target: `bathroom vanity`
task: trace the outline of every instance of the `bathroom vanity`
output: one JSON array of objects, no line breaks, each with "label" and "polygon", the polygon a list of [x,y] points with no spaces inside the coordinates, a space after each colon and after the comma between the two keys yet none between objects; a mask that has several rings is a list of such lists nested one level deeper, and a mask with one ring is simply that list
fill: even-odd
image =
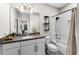
[{"label": "bathroom vanity", "polygon": [[[2,41],[2,43],[0,44],[0,46],[2,46],[2,51],[1,51],[2,53],[0,53],[0,54],[2,54],[2,55],[44,55],[45,54],[45,36],[41,36],[41,35],[23,36],[23,37],[17,37],[14,40],[9,40],[9,41]],[[1,47],[0,48],[1,48]]]},{"label": "bathroom vanity", "polygon": [[[5,55],[44,55],[45,53],[45,36],[36,34],[39,33],[40,34],[41,33],[40,30],[40,13],[36,12],[30,13],[25,12],[21,12],[21,11],[22,10],[15,8],[19,6],[19,4],[12,4],[7,6],[10,6],[8,8],[10,7],[10,9],[9,9],[7,14],[9,15],[9,14],[11,15],[6,17],[8,18],[5,18],[9,20],[7,20],[7,24],[9,25],[5,26],[7,25],[3,26],[1,24],[2,28],[0,28],[4,31],[0,31],[0,32],[2,35],[2,37],[1,38],[13,33],[16,33],[16,35],[23,35],[21,36],[17,36],[12,40],[4,40],[0,41],[1,42],[0,45],[0,54]],[[33,34],[28,36],[29,33],[35,33]],[[4,28],[8,28],[7,31],[2,29],[6,29]],[[6,23],[5,19],[3,22]],[[7,5],[6,8],[5,5],[4,4],[5,9],[6,9]],[[8,19],[9,17],[11,19]],[[3,12],[5,11],[4,9]]]}]

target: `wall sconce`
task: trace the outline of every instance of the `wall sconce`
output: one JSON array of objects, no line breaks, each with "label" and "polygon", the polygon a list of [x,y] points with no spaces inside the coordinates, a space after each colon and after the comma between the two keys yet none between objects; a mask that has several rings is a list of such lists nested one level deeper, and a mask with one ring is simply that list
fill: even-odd
[{"label": "wall sconce", "polygon": [[44,16],[44,29],[45,31],[49,31],[49,16]]}]

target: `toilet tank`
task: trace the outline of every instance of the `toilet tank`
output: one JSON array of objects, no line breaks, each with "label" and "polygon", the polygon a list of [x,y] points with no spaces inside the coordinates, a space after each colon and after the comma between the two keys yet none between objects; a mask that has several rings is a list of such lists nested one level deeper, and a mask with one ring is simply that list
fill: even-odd
[{"label": "toilet tank", "polygon": [[48,44],[50,43],[50,36],[46,36],[46,40],[45,43]]}]

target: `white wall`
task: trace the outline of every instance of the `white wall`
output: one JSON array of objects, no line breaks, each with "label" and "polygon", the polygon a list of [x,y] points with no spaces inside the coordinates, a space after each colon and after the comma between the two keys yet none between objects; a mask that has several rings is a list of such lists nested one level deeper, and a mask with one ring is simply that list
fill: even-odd
[{"label": "white wall", "polygon": [[9,6],[11,6],[10,9],[11,19],[10,17],[11,23],[11,33],[14,33],[12,32],[16,33],[16,20],[18,16],[17,10],[11,5]]},{"label": "white wall", "polygon": [[5,3],[6,4],[0,4],[0,37],[4,36],[6,34],[4,33],[9,34],[10,29],[8,28],[10,27],[9,24],[9,15],[10,17],[9,12],[9,4]]},{"label": "white wall", "polygon": [[[50,35],[50,31],[48,32],[44,32],[44,16],[49,16],[50,18],[50,23],[51,21],[51,16],[52,16],[58,13],[58,9],[45,4],[39,3],[34,4],[36,3],[30,5],[34,6],[33,7],[35,12],[39,13],[40,15],[40,33],[44,35]],[[52,28],[50,25],[50,30]],[[52,26],[53,26],[53,25],[52,24]],[[52,29],[52,31],[53,31],[53,30]]]}]

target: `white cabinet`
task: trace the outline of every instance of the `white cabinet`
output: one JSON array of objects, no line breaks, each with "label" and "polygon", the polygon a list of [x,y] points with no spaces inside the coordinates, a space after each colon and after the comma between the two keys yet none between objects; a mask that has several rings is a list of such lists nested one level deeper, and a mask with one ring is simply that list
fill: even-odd
[{"label": "white cabinet", "polygon": [[37,42],[38,48],[37,55],[45,55],[45,43],[44,42],[40,43],[42,42],[38,43]]},{"label": "white cabinet", "polygon": [[2,54],[5,55],[45,55],[45,39],[35,39],[37,40],[32,40],[19,42],[13,43],[3,44],[2,47]]},{"label": "white cabinet", "polygon": [[21,54],[24,55],[45,55],[45,39],[35,39],[37,40],[33,40],[21,42]]},{"label": "white cabinet", "polygon": [[35,40],[29,40],[31,41],[27,41],[21,42],[21,54],[24,55],[35,55],[34,46],[35,48]]},{"label": "white cabinet", "polygon": [[37,40],[36,40],[37,52],[36,54],[39,55],[45,55],[45,39],[39,39]]},{"label": "white cabinet", "polygon": [[3,51],[3,55],[20,55],[20,48],[18,47],[16,48],[4,50]]},{"label": "white cabinet", "polygon": [[30,44],[32,45],[26,45],[21,47],[21,54],[24,55],[35,55],[35,53],[34,48],[35,44]]},{"label": "white cabinet", "polygon": [[20,42],[16,42],[18,43],[13,43],[3,44],[2,47],[2,54],[5,55],[19,55],[20,53]]},{"label": "white cabinet", "polygon": [[2,47],[3,50],[8,49],[12,49],[18,47],[20,47],[20,42],[17,42],[13,43],[3,44]]}]

